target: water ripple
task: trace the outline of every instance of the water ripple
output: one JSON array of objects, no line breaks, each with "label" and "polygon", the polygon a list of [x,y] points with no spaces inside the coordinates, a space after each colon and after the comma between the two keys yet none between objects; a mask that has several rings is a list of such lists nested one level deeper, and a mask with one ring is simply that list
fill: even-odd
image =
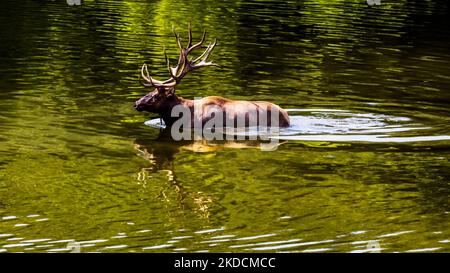
[{"label": "water ripple", "polygon": [[[191,1],[174,11],[171,1],[84,1],[83,7],[70,7],[63,1],[1,1],[7,11],[1,15],[0,84],[0,252],[70,252],[78,245],[81,252],[218,252],[241,251],[320,252],[449,252],[449,227],[443,219],[448,218],[449,137],[450,29],[445,24],[449,8],[430,1],[392,1],[370,9],[364,1],[239,1]],[[272,101],[289,110],[293,124],[277,135],[284,145],[269,153],[247,148],[256,147],[254,141],[244,145],[200,142],[195,145],[170,141],[158,130],[142,126],[142,122],[155,116],[134,111],[133,102],[147,92],[138,82],[139,66],[145,61],[159,80],[168,75],[162,50],[164,43],[172,62],[179,53],[172,37],[172,24],[186,37],[186,18],[192,18],[195,39],[199,38],[203,28],[221,41],[213,57],[224,69],[199,71],[188,76],[177,88],[177,94],[189,98],[219,95],[233,99]]]}]

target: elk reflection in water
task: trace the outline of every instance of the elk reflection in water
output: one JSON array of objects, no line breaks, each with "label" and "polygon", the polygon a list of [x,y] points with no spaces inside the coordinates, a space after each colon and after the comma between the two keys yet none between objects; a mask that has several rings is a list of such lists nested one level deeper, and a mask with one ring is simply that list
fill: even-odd
[{"label": "elk reflection in water", "polygon": [[[180,209],[192,209],[198,213],[201,218],[208,218],[210,215],[210,206],[214,204],[214,199],[203,192],[190,189],[186,189],[178,179],[175,169],[175,158],[177,154],[185,151],[195,153],[212,153],[227,149],[259,149],[264,150],[267,140],[258,139],[256,140],[209,140],[201,139],[174,141],[171,136],[169,129],[161,129],[157,138],[139,138],[134,140],[134,148],[138,153],[138,155],[149,162],[149,166],[141,169],[137,174],[138,183],[144,188],[148,187],[149,183],[152,179],[154,174],[163,172],[166,173],[166,183],[162,187],[158,197],[161,201],[168,202],[177,202]],[[277,142],[276,147],[284,142]]]}]

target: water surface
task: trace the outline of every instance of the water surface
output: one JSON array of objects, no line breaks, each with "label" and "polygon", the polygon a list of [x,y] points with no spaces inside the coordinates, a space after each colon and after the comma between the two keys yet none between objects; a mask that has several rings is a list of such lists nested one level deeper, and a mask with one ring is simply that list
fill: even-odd
[{"label": "water surface", "polygon": [[[0,252],[69,252],[79,245],[82,252],[284,251],[295,252],[365,252],[374,249],[391,252],[446,252],[450,250],[449,202],[450,154],[450,36],[448,5],[445,1],[382,1],[380,6],[369,7],[365,1],[205,1],[192,1],[187,5],[172,1],[86,1],[80,6],[70,6],[64,1],[8,1],[1,1],[0,32]],[[234,99],[269,100],[289,110],[294,125],[279,134],[280,145],[272,152],[261,151],[259,141],[173,141],[164,132],[143,123],[158,116],[133,111],[133,102],[147,92],[138,82],[139,67],[145,61],[157,79],[167,78],[162,49],[164,44],[175,63],[177,52],[171,30],[174,24],[180,32],[185,30],[189,19],[192,23],[195,37],[200,37],[203,27],[220,42],[211,58],[225,68],[199,70],[187,76],[176,91],[185,98],[219,95]]]}]

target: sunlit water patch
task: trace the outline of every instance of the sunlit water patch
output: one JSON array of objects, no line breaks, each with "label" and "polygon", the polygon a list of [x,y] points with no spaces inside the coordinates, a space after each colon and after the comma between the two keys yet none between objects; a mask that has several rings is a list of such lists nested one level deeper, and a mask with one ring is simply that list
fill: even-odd
[{"label": "sunlit water patch", "polygon": [[[227,252],[257,252],[261,251],[282,252],[333,252],[345,250],[356,253],[391,251],[396,248],[395,241],[407,240],[419,233],[415,230],[393,230],[387,233],[378,234],[375,230],[359,230],[346,233],[339,233],[333,236],[329,235],[321,240],[314,240],[308,237],[307,232],[296,229],[278,229],[271,233],[246,232],[242,233],[239,229],[224,227],[197,230],[193,229],[168,230],[164,232],[153,231],[145,229],[130,229],[126,232],[119,232],[120,237],[116,236],[86,240],[73,238],[67,239],[40,238],[35,235],[29,238],[19,237],[13,234],[0,234],[0,252],[48,252],[52,253],[63,252],[159,252],[163,251],[178,252],[207,252],[216,249]],[[406,250],[406,252],[431,252],[441,250],[448,244],[448,240],[436,240],[428,247],[422,247]],[[428,232],[429,236],[443,233],[439,231]],[[26,220],[25,216],[17,218],[21,219]]]}]

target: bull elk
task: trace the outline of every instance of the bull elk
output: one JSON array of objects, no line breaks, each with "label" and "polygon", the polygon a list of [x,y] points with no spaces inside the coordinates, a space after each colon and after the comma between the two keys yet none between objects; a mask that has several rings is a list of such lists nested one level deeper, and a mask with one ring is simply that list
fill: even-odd
[{"label": "bull elk", "polygon": [[[220,66],[208,60],[211,53],[217,44],[217,40],[207,46],[203,46],[206,36],[205,30],[201,39],[198,43],[192,44],[192,31],[189,25],[187,46],[184,47],[178,34],[174,31],[175,38],[179,48],[179,55],[178,62],[176,67],[171,67],[167,54],[164,49],[165,61],[171,78],[163,81],[157,80],[150,76],[147,66],[144,62],[141,68],[141,75],[140,82],[146,87],[154,87],[153,91],[136,101],[134,106],[136,110],[158,113],[168,127],[173,125],[179,117],[173,117],[172,110],[176,107],[180,107],[187,110],[191,116],[189,117],[191,126],[199,123],[203,125],[220,112],[223,117],[223,124],[229,125],[230,120],[235,127],[238,119],[244,120],[244,123],[240,123],[240,127],[258,126],[279,127],[288,127],[290,123],[289,117],[286,111],[273,103],[261,101],[254,101],[232,100],[217,96],[211,96],[196,100],[191,100],[180,97],[175,94],[175,88],[180,82],[183,77],[189,72],[203,67]],[[194,58],[188,58],[189,54],[200,49],[205,49],[200,55]]]}]

